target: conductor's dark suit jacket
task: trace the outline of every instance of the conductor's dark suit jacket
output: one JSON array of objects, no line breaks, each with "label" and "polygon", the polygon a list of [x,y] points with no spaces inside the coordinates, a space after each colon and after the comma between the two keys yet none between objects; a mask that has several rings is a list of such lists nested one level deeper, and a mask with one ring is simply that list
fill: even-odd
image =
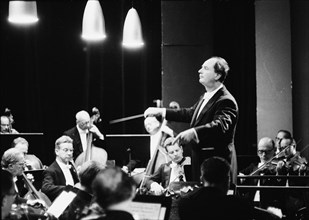
[{"label": "conductor's dark suit jacket", "polygon": [[[46,194],[51,201],[51,202],[62,192],[66,185],[66,182],[65,177],[60,167],[56,161],[54,161],[43,173],[42,192]],[[75,184],[79,181],[78,176],[75,170],[72,174],[73,179]]]},{"label": "conductor's dark suit jacket", "polygon": [[[73,142],[73,150],[74,148],[73,155],[74,162],[78,156],[83,152],[83,149],[80,135],[76,126],[64,132],[64,135],[66,135],[72,138]],[[105,146],[105,141],[98,138],[99,137],[94,136],[93,144],[98,147],[104,148]]]},{"label": "conductor's dark suit jacket", "polygon": [[200,166],[204,159],[206,159],[207,155],[203,154],[202,149],[205,148],[213,149],[211,156],[219,156],[224,158],[231,163],[232,171],[232,181],[236,184],[237,170],[237,164],[236,153],[234,143],[234,137],[238,120],[238,106],[235,99],[226,88],[224,85],[222,88],[217,91],[204,107],[198,117],[196,118],[199,103],[203,100],[204,93],[200,98],[191,108],[171,109],[167,109],[166,114],[166,119],[169,121],[185,122],[190,123],[190,127],[195,129],[197,133],[200,142],[198,144],[194,142],[190,143],[192,162],[192,175],[194,181],[199,181],[200,173]]}]

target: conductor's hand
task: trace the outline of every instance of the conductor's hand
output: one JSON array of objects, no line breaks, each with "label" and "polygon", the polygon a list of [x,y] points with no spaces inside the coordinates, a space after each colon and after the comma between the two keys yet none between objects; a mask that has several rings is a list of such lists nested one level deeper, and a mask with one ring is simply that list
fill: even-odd
[{"label": "conductor's hand", "polygon": [[188,143],[192,141],[197,141],[195,133],[194,128],[190,128],[192,129],[189,129],[179,133],[174,140],[172,144],[174,145],[177,142],[177,140],[179,145],[183,145]]},{"label": "conductor's hand", "polygon": [[163,116],[165,108],[164,110],[164,108],[150,107],[146,109],[144,113],[144,116],[145,118],[149,116]]}]

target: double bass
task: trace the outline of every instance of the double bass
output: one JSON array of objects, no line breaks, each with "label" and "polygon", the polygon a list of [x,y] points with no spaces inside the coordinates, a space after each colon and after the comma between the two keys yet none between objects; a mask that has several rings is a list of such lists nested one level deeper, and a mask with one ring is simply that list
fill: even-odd
[{"label": "double bass", "polygon": [[93,160],[104,164],[105,165],[107,161],[108,155],[106,151],[102,148],[101,148],[94,146],[93,141],[93,134],[90,130],[93,125],[101,121],[100,114],[99,110],[95,107],[92,109],[92,113],[95,113],[91,116],[90,120],[89,133],[87,140],[87,146],[86,151],[82,152],[76,159],[75,161],[75,165],[77,168],[77,169],[84,163],[90,160]]}]

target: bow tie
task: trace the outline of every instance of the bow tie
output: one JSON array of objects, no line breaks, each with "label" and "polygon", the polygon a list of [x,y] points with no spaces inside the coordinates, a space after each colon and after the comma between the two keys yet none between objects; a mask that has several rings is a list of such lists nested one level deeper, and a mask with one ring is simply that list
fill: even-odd
[{"label": "bow tie", "polygon": [[72,167],[72,166],[73,165],[69,164],[64,165],[69,169],[73,168]]}]

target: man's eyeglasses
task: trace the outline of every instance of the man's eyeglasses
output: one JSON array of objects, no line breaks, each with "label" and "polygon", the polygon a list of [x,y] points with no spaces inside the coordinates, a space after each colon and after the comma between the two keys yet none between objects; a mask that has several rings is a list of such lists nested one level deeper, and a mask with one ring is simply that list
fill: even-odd
[{"label": "man's eyeglasses", "polygon": [[269,154],[274,150],[257,150],[258,154],[262,155],[263,153],[268,154]]},{"label": "man's eyeglasses", "polygon": [[68,152],[73,152],[73,149],[69,149],[65,148],[64,149],[60,149],[67,153]]}]

